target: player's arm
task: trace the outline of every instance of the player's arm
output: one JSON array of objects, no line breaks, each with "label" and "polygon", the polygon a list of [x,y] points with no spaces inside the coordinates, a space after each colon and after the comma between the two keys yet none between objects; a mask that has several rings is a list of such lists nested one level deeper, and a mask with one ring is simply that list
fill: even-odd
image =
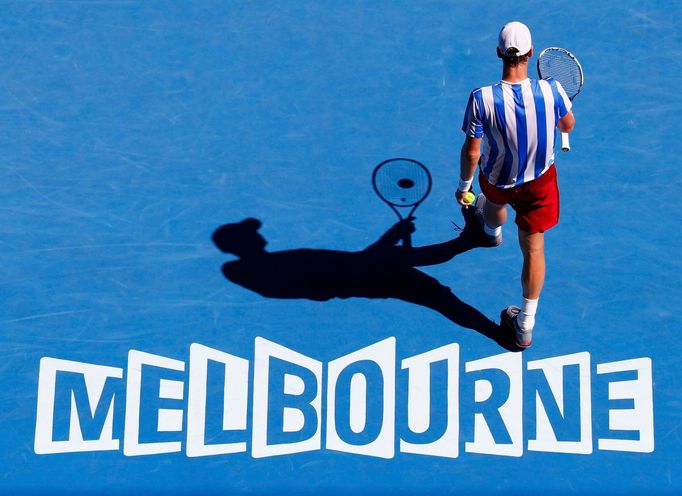
[{"label": "player's arm", "polygon": [[458,188],[456,192],[456,197],[460,205],[467,207],[470,206],[463,201],[463,195],[469,190],[474,179],[474,174],[480,158],[480,152],[481,138],[467,136],[465,141],[461,149],[460,160],[460,179]]},{"label": "player's arm", "polygon": [[415,217],[409,217],[398,222],[390,228],[376,241],[363,250],[368,251],[386,249],[394,246],[407,235],[413,233],[415,229],[414,221]]},{"label": "player's arm", "polygon": [[558,81],[553,81],[553,84],[556,85],[556,89],[559,96],[556,100],[555,105],[559,116],[564,115],[559,120],[556,127],[563,133],[569,133],[573,130],[575,123],[575,119],[571,109],[572,103],[561,83]]},{"label": "player's arm", "polygon": [[569,111],[564,117],[559,120],[557,126],[560,131],[564,133],[570,133],[574,128],[575,123],[575,119],[572,111]]},{"label": "player's arm", "polygon": [[419,266],[438,265],[447,262],[456,256],[471,249],[473,244],[459,235],[457,238],[442,243],[420,247],[414,247],[408,250],[404,250],[399,254],[402,256],[401,260],[413,267]]}]

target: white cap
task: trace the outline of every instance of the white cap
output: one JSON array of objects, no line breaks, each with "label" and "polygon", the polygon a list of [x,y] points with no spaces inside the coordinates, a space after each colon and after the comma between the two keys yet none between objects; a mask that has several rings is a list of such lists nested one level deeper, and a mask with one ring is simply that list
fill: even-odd
[{"label": "white cap", "polygon": [[530,31],[526,25],[517,21],[506,23],[499,34],[498,41],[498,48],[504,56],[509,48],[514,48],[518,50],[518,56],[526,55],[532,49],[532,41]]}]

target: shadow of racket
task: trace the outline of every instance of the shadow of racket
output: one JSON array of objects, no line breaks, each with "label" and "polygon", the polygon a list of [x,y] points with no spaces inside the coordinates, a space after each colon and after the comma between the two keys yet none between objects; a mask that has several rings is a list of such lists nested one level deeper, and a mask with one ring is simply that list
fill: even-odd
[{"label": "shadow of racket", "polygon": [[[385,161],[376,166],[372,175],[372,184],[377,195],[390,206],[400,220],[410,218],[418,207],[428,195],[431,189],[432,182],[430,173],[424,165],[415,160],[404,158],[394,158]],[[402,246],[411,247],[411,235],[407,234],[402,241]],[[401,215],[400,210],[407,210],[410,212],[405,216]]]}]

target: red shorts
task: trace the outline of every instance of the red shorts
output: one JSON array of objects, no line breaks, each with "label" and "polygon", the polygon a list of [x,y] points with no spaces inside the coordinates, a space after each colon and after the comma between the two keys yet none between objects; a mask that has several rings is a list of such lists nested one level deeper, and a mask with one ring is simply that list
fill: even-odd
[{"label": "red shorts", "polygon": [[530,234],[543,232],[558,224],[560,207],[556,168],[553,164],[542,176],[530,182],[508,189],[499,188],[489,183],[482,173],[479,173],[479,184],[484,195],[493,203],[500,205],[510,204],[516,212],[516,223],[520,229]]}]

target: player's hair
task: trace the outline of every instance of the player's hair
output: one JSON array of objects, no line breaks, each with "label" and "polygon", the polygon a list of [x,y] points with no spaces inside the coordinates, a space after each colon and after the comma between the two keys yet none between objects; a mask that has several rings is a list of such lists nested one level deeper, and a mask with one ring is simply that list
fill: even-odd
[{"label": "player's hair", "polygon": [[528,53],[522,55],[518,55],[518,50],[513,47],[509,47],[504,54],[498,48],[498,56],[503,59],[504,64],[509,66],[514,67],[527,62],[529,57]]},{"label": "player's hair", "polygon": [[212,239],[215,244],[221,251],[229,253],[237,253],[242,251],[245,246],[249,249],[249,240],[252,234],[257,232],[262,224],[258,219],[252,218],[248,218],[238,223],[226,224],[219,227],[212,235]]}]

